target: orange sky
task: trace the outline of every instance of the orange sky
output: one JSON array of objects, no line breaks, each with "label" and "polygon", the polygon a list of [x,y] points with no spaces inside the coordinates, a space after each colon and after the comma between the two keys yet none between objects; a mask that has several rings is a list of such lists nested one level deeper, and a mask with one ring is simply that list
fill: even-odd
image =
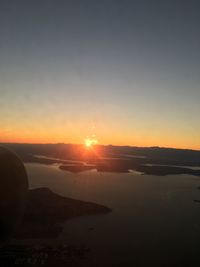
[{"label": "orange sky", "polygon": [[76,125],[75,129],[70,129],[70,131],[66,128],[55,128],[33,127],[26,127],[18,129],[8,129],[1,131],[0,138],[1,143],[2,142],[33,143],[67,143],[82,144],[87,136],[91,137],[94,133],[99,144],[106,145],[110,144],[117,145],[121,145],[144,146],[142,147],[151,146],[171,147],[178,148],[184,148],[195,149],[200,150],[198,135],[188,138],[187,134],[180,134],[179,131],[175,132],[165,132],[165,135],[159,132],[147,130],[145,131],[141,131],[138,129],[133,130],[133,132],[123,131],[123,129],[118,129],[105,128],[101,128],[90,131],[80,126],[79,130]]}]

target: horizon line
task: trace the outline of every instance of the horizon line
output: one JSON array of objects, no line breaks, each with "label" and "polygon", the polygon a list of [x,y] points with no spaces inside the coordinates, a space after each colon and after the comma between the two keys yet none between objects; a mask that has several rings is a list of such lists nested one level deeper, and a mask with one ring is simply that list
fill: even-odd
[{"label": "horizon line", "polygon": [[[200,149],[186,148],[162,146],[155,145],[153,146],[146,146],[128,145],[123,145],[105,144],[97,144],[93,146],[102,146],[106,147],[110,146],[117,147],[122,147],[139,148],[144,148],[150,149],[150,148],[167,149],[182,150],[195,151],[200,152]],[[0,144],[10,144],[27,145],[71,145],[82,146],[85,144],[81,143],[65,143],[61,142],[53,143],[38,143],[20,142],[1,142],[0,140]]]}]

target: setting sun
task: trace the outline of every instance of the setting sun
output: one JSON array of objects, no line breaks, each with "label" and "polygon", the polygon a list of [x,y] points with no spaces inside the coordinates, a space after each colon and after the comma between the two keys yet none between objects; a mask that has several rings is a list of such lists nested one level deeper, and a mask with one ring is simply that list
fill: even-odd
[{"label": "setting sun", "polygon": [[84,143],[87,148],[91,148],[92,146],[97,144],[98,142],[95,138],[91,138],[87,137],[84,141]]}]

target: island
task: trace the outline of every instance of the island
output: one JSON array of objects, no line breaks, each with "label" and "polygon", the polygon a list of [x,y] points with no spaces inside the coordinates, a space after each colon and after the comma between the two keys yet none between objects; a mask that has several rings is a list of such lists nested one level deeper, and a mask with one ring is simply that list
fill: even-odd
[{"label": "island", "polygon": [[74,173],[78,173],[95,169],[97,172],[104,172],[127,173],[131,170],[144,174],[161,176],[186,174],[200,177],[200,151],[182,149],[155,147],[142,147],[120,146],[114,146],[110,145],[106,146],[100,145],[95,146],[94,149],[86,150],[82,145],[66,144],[26,144],[2,143],[2,146],[7,147],[17,153],[24,163],[33,163],[50,165],[55,164],[62,170]]}]

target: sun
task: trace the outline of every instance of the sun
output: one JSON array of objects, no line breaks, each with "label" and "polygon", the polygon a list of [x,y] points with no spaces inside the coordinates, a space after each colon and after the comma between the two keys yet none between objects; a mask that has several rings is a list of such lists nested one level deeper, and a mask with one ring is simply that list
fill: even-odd
[{"label": "sun", "polygon": [[90,138],[88,137],[84,140],[84,144],[86,148],[92,148],[94,144],[95,146],[98,142],[98,140],[94,138]]}]

